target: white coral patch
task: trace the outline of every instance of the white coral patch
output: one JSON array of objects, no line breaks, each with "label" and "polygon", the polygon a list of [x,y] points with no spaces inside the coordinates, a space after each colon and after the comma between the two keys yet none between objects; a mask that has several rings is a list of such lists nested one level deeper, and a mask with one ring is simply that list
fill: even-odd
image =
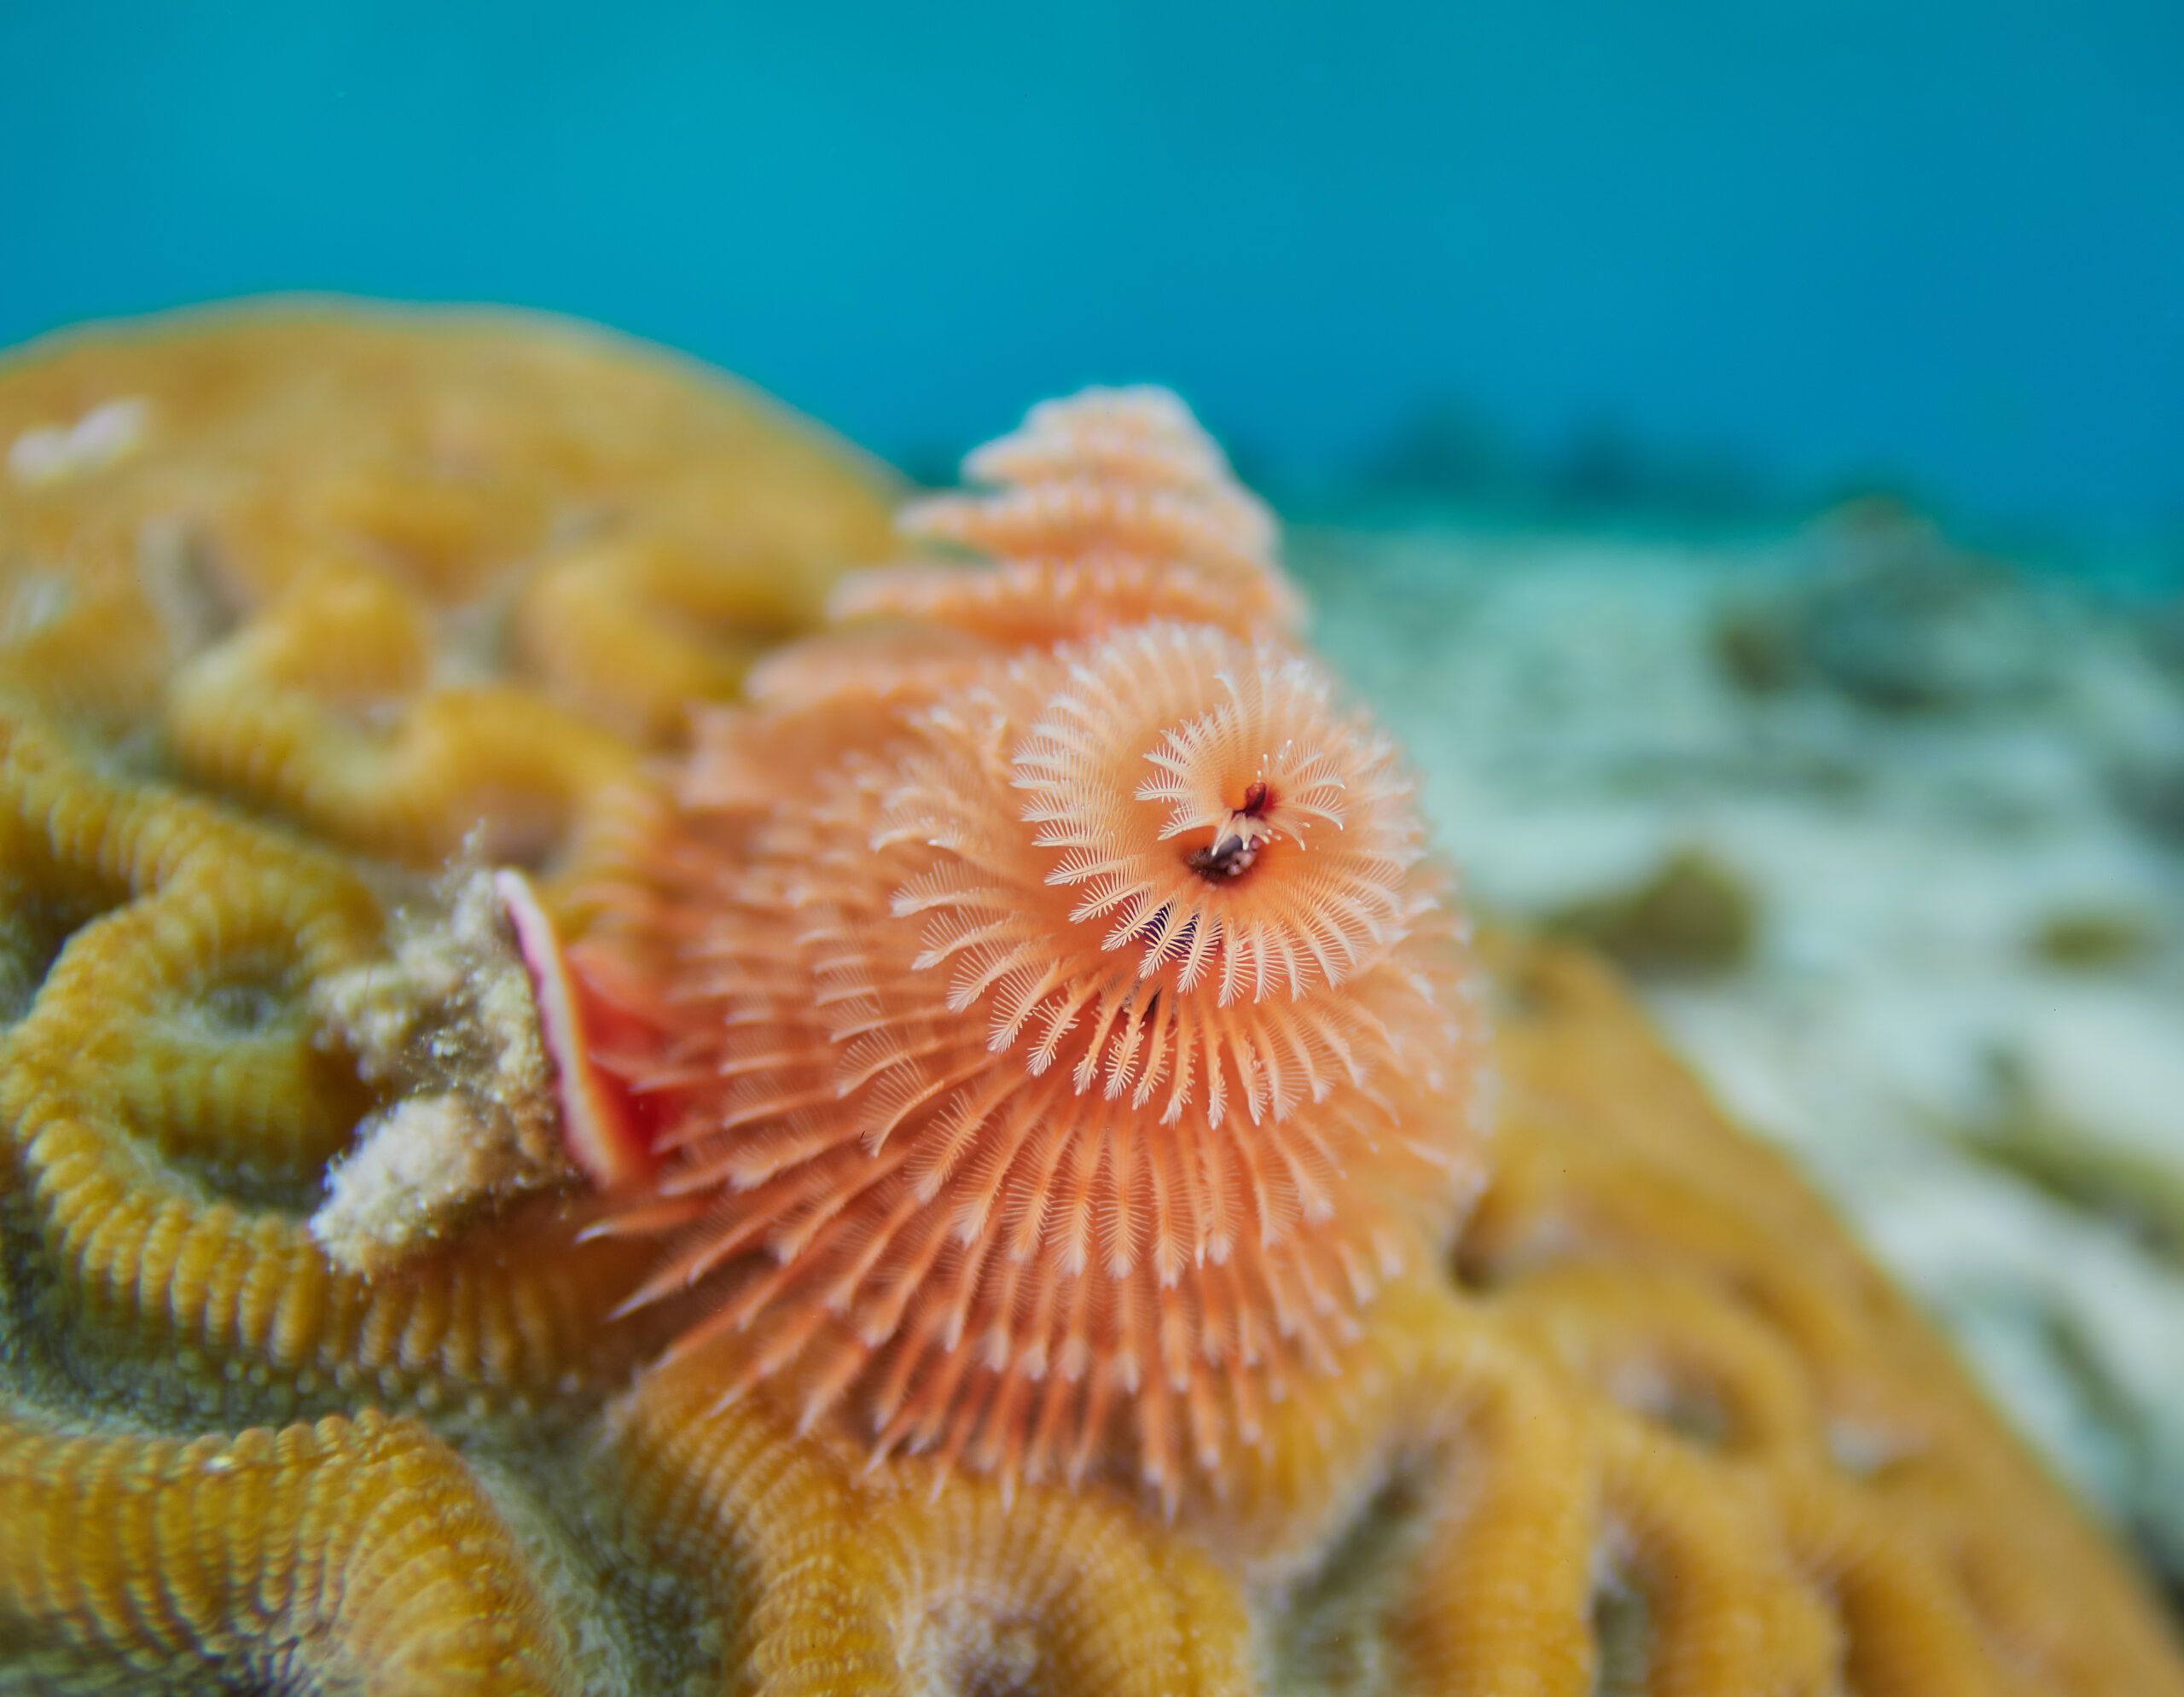
[{"label": "white coral patch", "polygon": [[151,404],[142,398],[131,397],[105,402],[91,409],[73,425],[43,426],[21,433],[9,447],[9,468],[16,482],[28,488],[44,485],[108,468],[131,455],[148,436]]}]

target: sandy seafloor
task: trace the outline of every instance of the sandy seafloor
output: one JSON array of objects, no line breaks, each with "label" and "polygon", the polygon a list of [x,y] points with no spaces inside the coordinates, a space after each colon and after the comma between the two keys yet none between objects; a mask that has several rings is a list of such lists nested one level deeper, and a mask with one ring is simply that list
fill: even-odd
[{"label": "sandy seafloor", "polygon": [[1290,560],[1315,600],[1314,640],[1406,743],[1423,776],[1426,809],[1481,911],[1633,932],[1624,897],[1690,851],[1711,865],[1697,909],[1748,907],[1745,949],[1716,921],[1712,957],[1677,963],[1674,930],[1635,975],[1668,1031],[1739,1119],[1794,1152],[1879,1258],[1949,1328],[2011,1415],[2168,1575],[2184,1580],[2184,621],[2176,602],[1974,558],[1903,512],[1875,508],[1737,542],[1693,543],[1443,520],[1293,532]]}]

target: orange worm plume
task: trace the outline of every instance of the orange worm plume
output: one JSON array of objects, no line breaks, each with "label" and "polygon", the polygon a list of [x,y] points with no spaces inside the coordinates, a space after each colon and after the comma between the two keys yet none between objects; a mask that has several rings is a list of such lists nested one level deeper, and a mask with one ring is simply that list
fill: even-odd
[{"label": "orange worm plume", "polygon": [[672,794],[639,806],[577,967],[619,1029],[642,1032],[599,1060],[650,1106],[661,1161],[646,1184],[617,1194],[605,1231],[660,1235],[666,1250],[639,1304],[700,1286],[713,1299],[677,1351],[735,1334],[731,1393],[764,1379],[793,1386],[808,1422],[844,1415],[866,1427],[880,1455],[906,1448],[1016,1480],[1123,1471],[1176,1507],[1194,1469],[1217,1490],[1228,1445],[1259,1443],[1269,1402],[1320,1395],[1383,1281],[1442,1252],[1477,1179],[1478,1023],[1458,920],[1393,747],[1285,636],[1298,603],[1271,558],[1274,525],[1172,395],[1127,389],[1046,404],[967,468],[996,487],[915,505],[905,526],[996,556],[984,565],[910,565],[855,580],[836,602],[844,630],[785,652],[752,677],[753,706],[704,717]]}]

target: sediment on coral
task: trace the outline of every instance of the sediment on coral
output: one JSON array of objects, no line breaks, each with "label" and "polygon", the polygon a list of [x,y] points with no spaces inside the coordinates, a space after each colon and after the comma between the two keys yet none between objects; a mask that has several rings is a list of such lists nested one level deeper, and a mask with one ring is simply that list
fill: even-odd
[{"label": "sediment on coral", "polygon": [[[1272,533],[1173,400],[1143,394],[1047,408],[973,466],[1000,485],[913,520],[927,536],[1031,551],[1025,561],[932,566],[841,590],[842,626],[762,661],[735,724],[710,725],[681,756],[682,792],[645,775],[639,739],[680,733],[572,692],[566,712],[623,751],[596,787],[543,752],[455,760],[427,825],[356,783],[351,753],[231,722],[235,763],[195,764],[142,729],[189,686],[12,650],[0,756],[0,1679],[30,1689],[256,1686],[429,1692],[2184,1693],[2174,1648],[2106,1545],[1989,1415],[1929,1332],[1779,1159],[1734,1131],[1589,957],[1506,935],[1466,954],[1421,856],[1399,766],[1292,645],[1289,592],[1263,562]],[[1241,1221],[1337,1246],[1259,1342],[1260,1362],[1338,1329],[1332,1374],[1289,1370],[1256,1428],[1204,1450],[1165,1340],[1147,1346],[1182,1446],[1165,1493],[1122,1421],[1018,1378],[1108,1448],[1072,1481],[1008,1465],[957,1417],[972,1369],[926,1384],[932,1452],[876,1458],[854,1406],[769,1370],[781,1335],[714,1324],[716,1291],[627,1299],[659,1279],[633,1192],[514,1194],[482,1181],[367,1273],[339,1266],[310,1233],[357,1126],[464,1095],[537,1113],[538,1068],[502,1014],[532,980],[543,915],[591,947],[630,923],[599,890],[663,872],[624,836],[686,817],[734,851],[714,895],[816,893],[805,929],[716,925],[693,950],[714,1006],[765,1007],[737,1061],[770,1113],[769,1068],[806,1066],[813,1095],[789,1136],[727,1139],[708,1159],[752,1161],[746,1199],[792,1170],[802,1132],[830,1170],[896,1159],[812,1112],[845,1101],[813,1008],[872,1007],[863,965],[938,980],[917,1009],[951,1056],[1079,1130],[1112,1103],[1152,1110],[1143,1137],[1077,1158],[1083,1184],[1113,1187],[1084,1231],[1084,1272],[1120,1287],[1216,1269],[1219,1214],[1178,1195],[1212,1170],[1158,1155],[1158,1139],[1273,1153]],[[531,583],[445,468],[328,479],[264,446],[301,401],[264,368],[329,345],[212,330],[192,355],[243,398],[222,428],[265,453],[262,484],[235,474],[257,512],[371,520],[375,567],[401,584],[433,629],[432,674],[491,650],[448,614]],[[134,522],[178,413],[139,374],[161,369],[158,341],[78,355],[97,381],[39,390],[0,533]],[[764,443],[696,449],[668,485],[632,484],[615,523],[646,532],[716,475],[786,533],[831,536],[871,489],[852,466],[777,496]],[[1212,954],[1216,901],[1303,871],[1350,922],[1287,945],[1240,917]],[[369,738],[414,721],[429,681],[386,712],[371,654],[288,678]],[[425,373],[506,372],[457,346],[346,394],[361,440],[415,418]],[[533,446],[569,424],[595,379],[603,416],[631,396],[611,356],[503,350],[566,385]],[[655,638],[572,615],[555,676],[628,678]],[[561,878],[518,924],[491,910],[476,855],[542,850]],[[979,878],[921,885],[902,915],[864,864],[970,846]],[[1326,1048],[1300,1055],[1240,1024],[1261,1003],[1340,1010]],[[235,611],[183,621],[217,649],[266,618],[280,583],[236,577]],[[1498,1029],[1499,1126],[1482,1142],[1467,1117],[1484,1003]],[[1105,691],[1180,730],[1112,749],[1082,728]],[[996,801],[1027,802],[1054,841],[1011,848],[978,829]],[[1346,1223],[1377,1219],[1410,1253],[1352,1271]],[[584,452],[538,450],[546,491],[592,488]],[[737,1277],[806,1271],[790,1223]],[[444,449],[497,414],[474,395],[437,416]],[[1232,1262],[1281,1268],[1293,1241],[1238,1232]],[[1100,790],[1140,759],[1118,850]],[[937,926],[907,957],[867,934],[901,916]],[[926,1144],[915,1184],[988,1171]],[[557,594],[581,609],[615,572],[571,566]],[[211,451],[160,487],[232,489]],[[798,591],[816,607],[840,562],[822,549]],[[1062,990],[1089,962],[1108,974],[1072,1013]],[[805,950],[834,950],[844,973],[814,979]],[[142,415],[98,415],[113,396],[147,392]]]},{"label": "sediment on coral", "polygon": [[392,914],[385,952],[315,978],[311,1006],[321,1022],[321,1037],[351,1053],[362,1080],[399,1090],[399,1098],[356,1123],[353,1143],[327,1171],[324,1199],[310,1218],[310,1232],[340,1267],[356,1272],[390,1267],[524,1195],[568,1187],[578,1173],[565,1148],[555,1071],[543,1039],[531,984],[494,876],[474,866],[450,875],[428,898]]}]

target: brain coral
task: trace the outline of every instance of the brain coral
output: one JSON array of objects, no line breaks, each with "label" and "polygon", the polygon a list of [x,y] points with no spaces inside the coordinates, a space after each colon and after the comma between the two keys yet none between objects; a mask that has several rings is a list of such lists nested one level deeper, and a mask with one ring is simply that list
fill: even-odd
[{"label": "brain coral", "polygon": [[481,827],[489,857],[531,860],[570,839],[590,796],[630,764],[632,750],[670,745],[682,734],[690,702],[732,697],[755,655],[816,619],[834,574],[889,548],[888,481],[757,398],[586,329],[503,313],[343,313],[305,302],[55,338],[0,367],[0,443],[12,444],[0,509],[0,687],[112,731],[155,724],[176,773],[365,853],[431,868]]},{"label": "brain coral", "polygon": [[[752,651],[811,617],[841,566],[878,555],[885,484],[788,420],[657,362],[542,325],[319,313],[66,341],[0,369],[0,560],[14,597],[0,657],[0,1686],[38,1691],[2028,1693],[2184,1693],[2184,1671],[2132,1579],[1972,1394],[1955,1364],[1780,1160],[1728,1128],[1600,968],[1571,951],[1490,936],[1468,957],[1388,751],[1298,650],[1268,521],[1172,402],[1128,395],[1047,409],[972,466],[996,491],[909,510],[921,538],[990,555],[846,580],[830,633],[764,660],[744,708],[683,730],[686,703],[729,695]],[[588,979],[601,1055],[662,1147],[602,1196],[543,1156],[517,1184],[467,1164],[558,1138],[570,1025],[543,1035],[488,861],[521,855]],[[324,1218],[361,1166],[392,1222],[340,1239]],[[1092,1282],[1076,1380],[1036,1315]],[[1499,1107],[1490,1137],[1470,1125],[1484,1008],[1492,1015]],[[1184,1351],[1142,1336],[1133,1386],[1128,1328],[1180,1312]],[[1263,1335],[1211,1317],[1225,1265]],[[836,1236],[797,1196],[868,1196]]]}]

